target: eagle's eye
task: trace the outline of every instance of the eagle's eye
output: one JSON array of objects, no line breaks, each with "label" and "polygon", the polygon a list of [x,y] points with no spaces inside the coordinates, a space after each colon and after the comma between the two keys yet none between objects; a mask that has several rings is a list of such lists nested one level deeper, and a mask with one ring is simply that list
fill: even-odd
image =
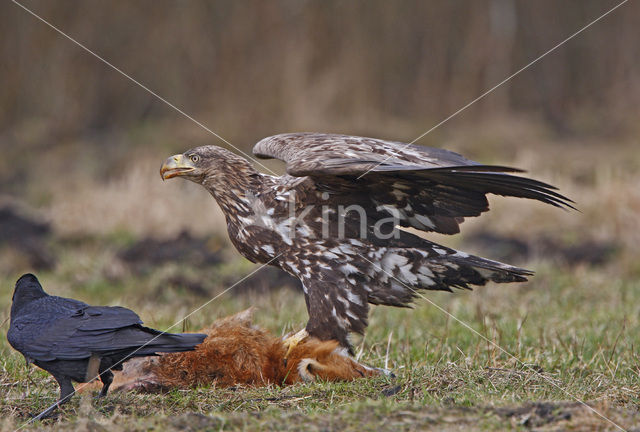
[{"label": "eagle's eye", "polygon": [[200,157],[199,156],[194,154],[195,155],[191,155],[190,158],[193,163],[197,163],[200,159]]}]

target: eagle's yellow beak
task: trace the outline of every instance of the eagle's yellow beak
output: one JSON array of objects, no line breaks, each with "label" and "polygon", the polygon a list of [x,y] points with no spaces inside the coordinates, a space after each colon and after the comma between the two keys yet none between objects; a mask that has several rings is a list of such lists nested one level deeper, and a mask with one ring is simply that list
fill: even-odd
[{"label": "eagle's yellow beak", "polygon": [[190,159],[186,158],[182,154],[178,154],[169,157],[162,165],[160,170],[160,174],[163,180],[169,179],[174,177],[183,175],[192,171],[196,169],[195,168]]}]

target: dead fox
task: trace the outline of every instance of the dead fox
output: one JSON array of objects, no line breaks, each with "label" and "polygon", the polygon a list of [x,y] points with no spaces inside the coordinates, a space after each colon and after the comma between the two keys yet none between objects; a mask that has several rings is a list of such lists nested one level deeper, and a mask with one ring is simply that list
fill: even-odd
[{"label": "dead fox", "polygon": [[315,338],[307,338],[296,345],[288,354],[283,340],[252,324],[253,307],[235,315],[217,320],[209,327],[198,331],[207,334],[206,339],[192,351],[159,355],[154,357],[135,358],[125,363],[122,372],[116,372],[111,388],[116,391],[134,390],[148,392],[161,391],[176,388],[189,388],[207,385],[226,387],[241,385],[255,386],[278,385],[288,385],[303,381],[323,380],[328,381],[344,381],[381,375],[383,370],[366,366],[354,360],[337,341],[321,341]]}]

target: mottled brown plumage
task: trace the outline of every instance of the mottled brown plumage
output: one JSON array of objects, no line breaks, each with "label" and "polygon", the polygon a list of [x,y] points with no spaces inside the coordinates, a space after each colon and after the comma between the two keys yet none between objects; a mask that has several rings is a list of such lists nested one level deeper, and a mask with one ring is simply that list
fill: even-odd
[{"label": "mottled brown plumage", "polygon": [[405,227],[447,234],[457,233],[464,218],[479,215],[489,209],[486,195],[490,193],[534,199],[559,207],[571,207],[571,201],[556,192],[554,187],[538,181],[509,174],[520,170],[498,166],[481,165],[450,151],[367,138],[329,134],[295,133],[265,138],[253,147],[257,157],[282,159],[287,165],[287,174],[279,177],[261,174],[245,159],[216,146],[199,147],[169,158],[160,170],[164,179],[181,176],[204,186],[215,198],[225,215],[231,240],[241,254],[253,262],[271,263],[302,280],[309,316],[307,333],[322,340],[336,339],[348,347],[348,332],[363,332],[367,324],[368,304],[408,306],[420,289],[450,291],[452,287],[467,288],[471,285],[484,285],[487,281],[502,282],[525,281],[530,271],[456,251],[436,244],[398,228]]}]

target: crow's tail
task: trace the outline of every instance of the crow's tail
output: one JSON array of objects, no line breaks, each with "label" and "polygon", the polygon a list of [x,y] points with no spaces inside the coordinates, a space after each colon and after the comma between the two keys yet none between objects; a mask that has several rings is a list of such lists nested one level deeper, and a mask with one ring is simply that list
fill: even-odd
[{"label": "crow's tail", "polygon": [[176,334],[160,332],[160,331],[141,326],[144,331],[149,332],[150,335],[149,342],[144,345],[140,350],[142,352],[149,352],[150,354],[160,352],[164,352],[166,353],[188,351],[193,350],[198,344],[202,343],[207,336],[206,334],[188,333]]}]

